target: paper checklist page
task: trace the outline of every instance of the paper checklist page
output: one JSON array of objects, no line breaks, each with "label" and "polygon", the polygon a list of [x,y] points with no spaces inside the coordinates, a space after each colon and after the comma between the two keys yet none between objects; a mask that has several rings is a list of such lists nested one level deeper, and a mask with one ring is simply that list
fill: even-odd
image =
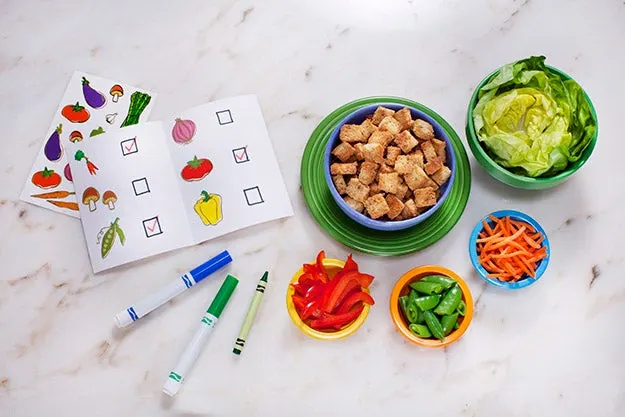
[{"label": "paper checklist page", "polygon": [[134,125],[147,118],[153,106],[155,94],[120,82],[77,71],[73,74],[55,113],[51,124],[44,136],[44,141],[29,174],[20,197],[23,201],[79,218],[79,212],[74,190],[72,174],[68,164],[70,156],[66,149],[68,144],[91,140],[102,134],[116,130],[120,127]]},{"label": "paper checklist page", "polygon": [[[71,164],[84,232],[93,269],[95,273],[112,267],[192,244],[193,240],[165,140],[165,135],[161,122],[151,122],[125,128],[75,144],[70,148],[76,157],[72,158]],[[94,174],[89,166],[90,162],[98,167]]]},{"label": "paper checklist page", "polygon": [[176,178],[182,197],[182,202],[196,244],[249,226],[293,215],[291,204],[256,97],[249,95],[216,101],[183,111],[164,124],[166,130],[168,148],[177,174]]}]

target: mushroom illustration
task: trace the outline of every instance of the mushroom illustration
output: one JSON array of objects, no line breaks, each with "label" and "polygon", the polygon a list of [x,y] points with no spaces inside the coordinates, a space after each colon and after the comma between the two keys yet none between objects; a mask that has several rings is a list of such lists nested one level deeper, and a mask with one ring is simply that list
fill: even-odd
[{"label": "mushroom illustration", "polygon": [[113,204],[117,201],[117,197],[116,195],[113,191],[109,190],[108,190],[104,192],[102,202],[106,205],[108,205],[109,210],[113,210],[115,208],[115,204]]},{"label": "mushroom illustration", "polygon": [[116,84],[111,87],[110,93],[112,96],[112,100],[113,102],[117,102],[119,97],[123,96],[124,92],[124,91],[121,85],[117,84]]},{"label": "mushroom illustration", "polygon": [[79,131],[72,131],[69,138],[70,142],[75,143],[83,140],[83,136],[81,132]]},{"label": "mushroom illustration", "polygon": [[107,114],[105,117],[106,122],[110,124],[113,124],[118,114],[116,111],[115,113]]},{"label": "mushroom illustration", "polygon": [[93,187],[89,187],[84,190],[82,199],[83,203],[84,204],[89,206],[89,210],[92,212],[96,210],[96,204],[95,204],[100,198],[99,192],[94,188]]}]

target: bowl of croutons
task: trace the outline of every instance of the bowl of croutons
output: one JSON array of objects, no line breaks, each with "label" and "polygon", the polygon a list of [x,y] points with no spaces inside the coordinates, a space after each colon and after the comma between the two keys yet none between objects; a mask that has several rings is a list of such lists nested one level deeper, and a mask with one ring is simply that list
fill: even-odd
[{"label": "bowl of croutons", "polygon": [[444,129],[427,112],[396,104],[377,104],[360,108],[349,115],[337,126],[327,144],[324,165],[326,181],[333,198],[344,213],[359,224],[372,229],[390,231],[405,229],[421,223],[433,214],[443,204],[451,189],[454,179],[456,161],[450,140]]}]

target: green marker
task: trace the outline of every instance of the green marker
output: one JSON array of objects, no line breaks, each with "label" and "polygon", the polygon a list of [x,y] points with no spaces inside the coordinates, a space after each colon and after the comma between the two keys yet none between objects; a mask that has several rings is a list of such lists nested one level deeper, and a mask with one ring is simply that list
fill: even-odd
[{"label": "green marker", "polygon": [[238,281],[235,277],[228,275],[222,284],[217,294],[202,318],[198,329],[174,368],[170,373],[163,387],[163,392],[170,396],[174,396],[180,388],[186,376],[199,356],[222,312],[238,283]]},{"label": "green marker", "polygon": [[252,325],[259,306],[263,297],[267,285],[268,273],[266,270],[262,277],[258,283],[253,297],[243,323],[239,334],[234,344],[233,353],[240,356],[246,342],[247,337]]}]

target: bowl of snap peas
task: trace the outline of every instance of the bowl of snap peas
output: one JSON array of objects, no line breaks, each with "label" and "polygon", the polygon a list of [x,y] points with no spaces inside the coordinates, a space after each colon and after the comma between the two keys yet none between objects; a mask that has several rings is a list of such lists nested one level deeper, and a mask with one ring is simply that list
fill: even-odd
[{"label": "bowl of snap peas", "polygon": [[469,289],[464,280],[454,272],[441,266],[428,265],[415,268],[405,273],[396,283],[392,291],[390,299],[390,312],[394,323],[400,333],[408,340],[417,345],[427,347],[442,347],[450,345],[459,339],[466,331],[472,319],[473,313],[473,300]]}]

